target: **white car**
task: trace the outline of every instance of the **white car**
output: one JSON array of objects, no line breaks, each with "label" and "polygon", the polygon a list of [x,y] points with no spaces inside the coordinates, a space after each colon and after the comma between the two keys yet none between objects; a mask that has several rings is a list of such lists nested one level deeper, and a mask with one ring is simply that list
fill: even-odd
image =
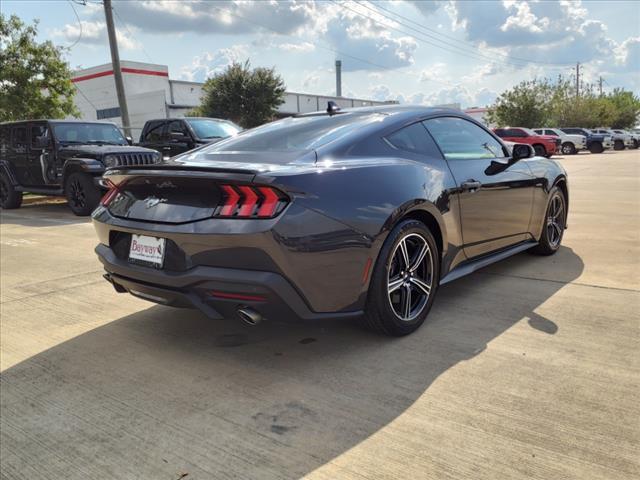
[{"label": "white car", "polygon": [[[633,149],[637,149],[639,145],[640,141],[640,135],[627,130],[615,129],[612,131],[617,134],[621,135],[625,138],[625,142],[624,142],[626,146]],[[631,140],[629,145],[627,138],[628,136]]]},{"label": "white car", "polygon": [[572,134],[567,134],[559,129],[551,128],[535,128],[532,130],[541,135],[548,135],[560,138],[561,141],[560,152],[565,155],[572,155],[577,153],[581,150],[585,150],[587,147],[587,139],[584,135]]}]

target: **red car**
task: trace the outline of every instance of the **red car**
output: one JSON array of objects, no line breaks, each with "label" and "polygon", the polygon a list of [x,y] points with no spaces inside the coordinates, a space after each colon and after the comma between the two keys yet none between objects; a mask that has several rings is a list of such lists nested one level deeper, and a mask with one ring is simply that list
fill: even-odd
[{"label": "red car", "polygon": [[561,142],[560,138],[547,135],[540,135],[530,129],[521,127],[506,127],[493,130],[499,137],[507,141],[518,143],[525,143],[531,145],[534,149],[537,156],[551,157],[559,149]]}]

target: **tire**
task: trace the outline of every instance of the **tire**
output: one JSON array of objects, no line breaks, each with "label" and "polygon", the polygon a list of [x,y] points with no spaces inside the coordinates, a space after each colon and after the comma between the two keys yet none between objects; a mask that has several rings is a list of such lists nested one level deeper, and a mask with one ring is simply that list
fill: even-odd
[{"label": "tire", "polygon": [[625,148],[624,142],[621,140],[616,140],[614,143],[614,150],[618,151],[620,150],[624,150]]},{"label": "tire", "polygon": [[[433,235],[423,223],[416,220],[408,219],[400,222],[389,234],[381,250],[372,275],[369,288],[365,314],[361,319],[362,325],[371,330],[391,336],[405,336],[417,330],[424,322],[431,308],[438,288],[440,271],[440,256]],[[411,270],[410,274],[403,259],[408,257]],[[419,261],[419,253],[424,251],[425,245],[428,249]],[[394,290],[389,294],[390,281]],[[405,257],[403,251],[407,253]]]},{"label": "tire", "polygon": [[562,154],[567,155],[575,155],[577,152],[575,146],[572,142],[566,142],[562,144],[561,149]]},{"label": "tire", "polygon": [[535,144],[533,146],[535,153],[536,156],[541,156],[543,157],[547,155],[547,154],[546,150],[544,146],[540,144]]},{"label": "tire", "polygon": [[590,145],[589,150],[591,153],[598,154],[603,152],[604,150],[603,144],[599,142],[595,142]]},{"label": "tire", "polygon": [[638,140],[635,140],[634,138],[633,142],[633,146],[629,148],[635,149],[638,149],[639,145]]},{"label": "tire", "polygon": [[65,194],[69,206],[75,215],[82,216],[86,216],[91,214],[93,210],[97,207],[101,197],[101,190],[93,183],[93,177],[87,174],[77,172],[69,175],[65,181]]},{"label": "tire", "polygon": [[[550,192],[548,204],[545,212],[544,223],[541,236],[538,245],[529,250],[531,253],[539,255],[551,255],[557,252],[560,247],[565,229],[566,222],[567,204],[566,199],[561,189],[556,186]],[[557,210],[559,205],[561,210]]]},{"label": "tire", "polygon": [[16,191],[9,179],[4,173],[0,173],[0,207],[3,209],[16,209],[20,207],[22,203],[23,197],[23,193]]}]

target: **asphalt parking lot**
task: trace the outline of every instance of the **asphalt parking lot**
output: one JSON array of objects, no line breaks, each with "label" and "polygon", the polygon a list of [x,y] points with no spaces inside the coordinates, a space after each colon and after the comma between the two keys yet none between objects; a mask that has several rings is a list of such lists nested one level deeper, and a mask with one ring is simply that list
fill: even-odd
[{"label": "asphalt parking lot", "polygon": [[90,221],[73,216],[63,202],[37,202],[1,214],[0,477],[4,479],[290,479],[397,478],[478,479],[633,479],[640,473],[640,150],[560,158],[570,175],[570,226],[558,255],[543,258],[522,254],[443,287],[426,324],[409,338],[391,339],[364,332],[346,321],[307,326],[265,322],[253,328],[234,321],[211,322],[198,313],[157,306],[115,292],[101,277],[101,267],[93,252],[96,241]]}]

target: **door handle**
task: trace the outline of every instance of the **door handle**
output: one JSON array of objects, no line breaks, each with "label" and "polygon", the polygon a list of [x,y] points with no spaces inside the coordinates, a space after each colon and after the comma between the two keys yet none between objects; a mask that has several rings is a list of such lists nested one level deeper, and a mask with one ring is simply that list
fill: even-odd
[{"label": "door handle", "polygon": [[473,192],[481,188],[482,184],[480,182],[473,180],[468,180],[464,182],[461,185],[462,190],[467,190],[471,192]]}]

